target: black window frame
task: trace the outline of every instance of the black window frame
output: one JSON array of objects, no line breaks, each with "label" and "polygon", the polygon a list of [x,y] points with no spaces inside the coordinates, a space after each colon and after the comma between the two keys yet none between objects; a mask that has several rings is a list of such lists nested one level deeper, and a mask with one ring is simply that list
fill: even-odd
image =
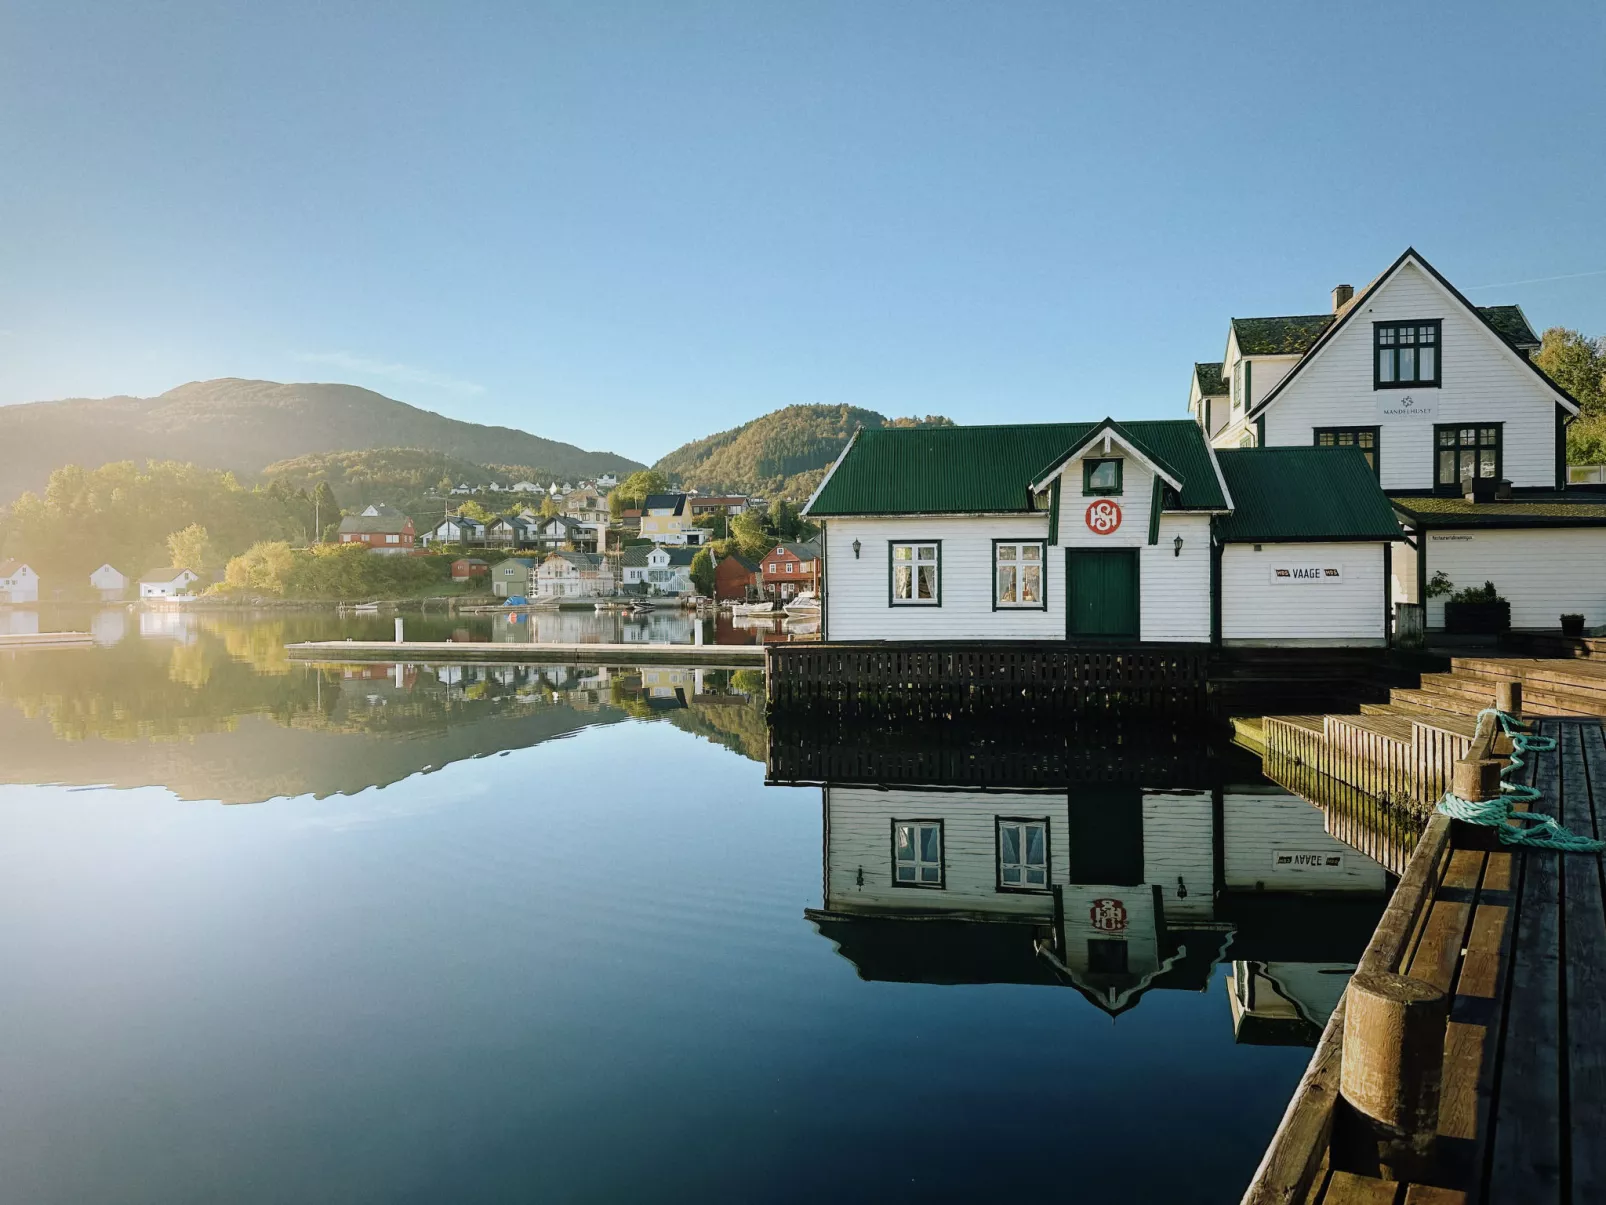
[{"label": "black window frame", "polygon": [[[1045,815],[1040,817],[994,816],[995,854],[995,890],[1000,893],[1040,895],[1052,892],[1054,871],[1051,818]],[[1003,882],[1001,826],[1006,825],[1040,824],[1044,829],[1044,860],[1045,882],[1040,886],[1023,884],[1011,885]]]},{"label": "black window frame", "polygon": [[[1085,458],[1082,462],[1083,472],[1083,496],[1122,496],[1124,489],[1124,457],[1101,456]],[[1112,462],[1115,466],[1116,478],[1114,487],[1109,489],[1096,489],[1090,484],[1095,467]]]},{"label": "black window frame", "polygon": [[[943,552],[941,539],[902,539],[888,539],[887,555],[888,575],[888,607],[940,608],[942,604],[943,580]],[[922,600],[917,598],[899,599],[895,596],[895,548],[899,546],[917,546],[922,545],[936,546],[936,590],[934,599]],[[912,590],[916,589],[918,581],[918,557],[909,563],[917,569],[912,582]]]},{"label": "black window frame", "polygon": [[[1503,478],[1503,421],[1479,421],[1452,423],[1438,423],[1433,425],[1431,470],[1434,492],[1446,495],[1458,495],[1465,491],[1465,486],[1459,474],[1460,452],[1470,449],[1475,457],[1488,445],[1482,439],[1481,432],[1493,429],[1494,474],[1486,480],[1499,481]],[[1453,449],[1456,454],[1457,476],[1453,482],[1441,482],[1439,476],[1439,460],[1441,452]],[[1460,442],[1460,432],[1469,429],[1479,432],[1471,445]],[[1441,434],[1445,431],[1456,431],[1457,437],[1455,444],[1447,445],[1441,443]],[[1475,479],[1483,477],[1479,473]]]},{"label": "black window frame", "polygon": [[[892,885],[896,888],[927,890],[946,890],[946,841],[945,822],[939,818],[923,818],[891,817],[889,823],[889,866]],[[900,881],[897,874],[898,863],[897,854],[897,833],[899,825],[933,825],[938,829],[939,852],[939,881],[935,883],[918,881],[918,868],[921,864],[917,857],[915,864],[917,876],[916,881]]]},{"label": "black window frame", "polygon": [[[1042,536],[1015,539],[1007,538],[993,538],[992,543],[991,599],[993,611],[1017,612],[1046,611],[1048,607],[1048,541]],[[998,545],[1022,545],[1037,544],[1041,549],[1039,594],[1041,601],[1037,603],[1001,603],[998,597]],[[940,585],[940,560],[939,556],[939,589]],[[1019,584],[1017,580],[1017,595],[1019,592]]]},{"label": "black window frame", "polygon": [[[1372,438],[1371,461],[1374,473],[1380,479],[1381,457],[1381,429],[1380,425],[1360,426],[1329,426],[1313,428],[1313,446],[1361,446],[1357,443],[1347,445],[1338,443],[1337,438],[1342,435],[1360,436],[1369,434]],[[1334,437],[1335,443],[1324,445],[1321,441],[1324,435]],[[1363,454],[1368,449],[1362,448]]]},{"label": "black window frame", "polygon": [[[1372,361],[1375,390],[1388,389],[1440,388],[1442,380],[1443,354],[1442,320],[1438,319],[1373,322],[1374,334]],[[1412,347],[1423,346],[1418,333],[1426,327],[1433,330],[1434,374],[1430,379],[1420,376],[1420,356],[1416,362],[1418,375],[1409,380],[1399,380],[1399,350],[1403,345],[1398,338],[1399,332],[1409,329],[1412,333]],[[1392,352],[1395,379],[1384,381],[1380,369],[1380,353],[1386,349]],[[1383,336],[1386,331],[1393,337],[1386,344]]]}]

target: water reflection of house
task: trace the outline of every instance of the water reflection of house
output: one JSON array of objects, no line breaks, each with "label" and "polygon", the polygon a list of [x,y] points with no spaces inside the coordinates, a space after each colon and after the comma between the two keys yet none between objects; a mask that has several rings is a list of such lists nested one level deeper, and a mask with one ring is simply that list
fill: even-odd
[{"label": "water reflection of house", "polygon": [[1259,786],[1161,790],[1090,781],[1055,790],[1005,792],[861,786],[825,786],[824,907],[805,913],[865,978],[938,983],[984,982],[1053,983],[1074,988],[1097,1007],[1115,1016],[1135,1006],[1151,989],[1204,990],[1229,953],[1244,964],[1245,989],[1234,988],[1233,1021],[1241,1040],[1314,1040],[1380,913],[1388,885],[1385,869],[1326,834],[1323,813],[1293,796]]},{"label": "water reflection of house", "polygon": [[657,666],[643,666],[638,671],[642,691],[651,704],[668,705],[686,707],[688,697],[702,693],[703,687],[703,672],[702,668]]}]

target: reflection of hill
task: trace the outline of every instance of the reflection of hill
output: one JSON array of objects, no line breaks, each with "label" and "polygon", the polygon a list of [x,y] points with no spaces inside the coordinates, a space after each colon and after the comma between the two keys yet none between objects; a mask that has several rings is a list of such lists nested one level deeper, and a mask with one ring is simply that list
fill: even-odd
[{"label": "reflection of hill", "polygon": [[4,781],[167,787],[183,797],[248,802],[289,794],[328,795],[382,785],[449,762],[527,746],[591,726],[630,718],[663,718],[762,761],[763,723],[759,707],[731,690],[728,672],[658,668],[633,676],[567,666],[357,666],[319,669],[282,661],[282,643],[304,625],[293,618],[256,622],[160,613],[141,616],[143,638],[128,638],[96,650],[0,658],[0,725]]}]

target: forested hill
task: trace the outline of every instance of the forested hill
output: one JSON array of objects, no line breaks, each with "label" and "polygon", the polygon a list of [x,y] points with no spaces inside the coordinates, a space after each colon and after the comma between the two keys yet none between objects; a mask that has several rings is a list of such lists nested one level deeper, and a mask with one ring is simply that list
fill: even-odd
[{"label": "forested hill", "polygon": [[951,420],[938,416],[890,419],[877,412],[846,405],[795,405],[760,416],[738,427],[686,444],[665,456],[653,466],[679,484],[706,492],[732,490],[800,500],[810,494],[857,427],[952,425]]},{"label": "forested hill", "polygon": [[52,470],[68,463],[90,468],[116,461],[176,460],[253,475],[271,463],[314,453],[400,447],[420,448],[472,463],[532,465],[569,479],[609,472],[622,476],[643,466],[627,458],[542,438],[519,430],[451,419],[355,386],[339,384],[282,383],[228,378],[186,384],[153,398],[74,399],[0,407],[0,504],[28,489],[42,489]]}]

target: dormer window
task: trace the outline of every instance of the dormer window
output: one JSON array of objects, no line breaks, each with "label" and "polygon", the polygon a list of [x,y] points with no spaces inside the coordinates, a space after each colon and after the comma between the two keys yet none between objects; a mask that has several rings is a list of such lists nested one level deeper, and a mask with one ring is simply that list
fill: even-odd
[{"label": "dormer window", "polygon": [[1083,460],[1083,495],[1121,495],[1123,486],[1123,460],[1119,458],[1091,458]]},{"label": "dormer window", "polygon": [[1419,320],[1410,322],[1374,323],[1374,388],[1437,387],[1440,383],[1440,346],[1441,324],[1439,320]]}]

